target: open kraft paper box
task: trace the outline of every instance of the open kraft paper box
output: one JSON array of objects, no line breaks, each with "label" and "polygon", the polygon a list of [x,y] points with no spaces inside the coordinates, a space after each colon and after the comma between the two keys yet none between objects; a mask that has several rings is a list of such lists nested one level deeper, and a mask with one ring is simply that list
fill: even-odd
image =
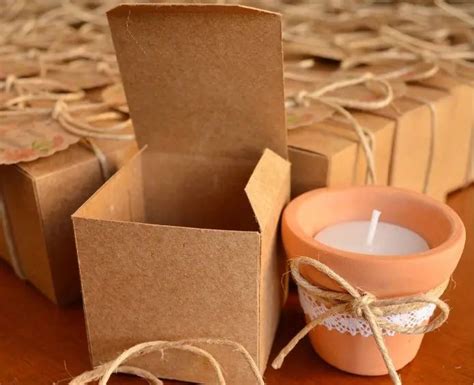
[{"label": "open kraft paper box", "polygon": [[[109,360],[136,343],[153,340],[175,340],[195,338],[225,338],[241,343],[264,372],[278,322],[282,300],[281,274],[284,267],[279,245],[278,228],[280,212],[289,198],[290,168],[287,160],[280,15],[239,6],[151,5],[122,5],[110,11],[108,15],[128,103],[138,142],[143,149],[73,215],[78,252],[90,351],[93,366]],[[173,352],[140,358],[133,364],[151,371],[160,377],[214,384],[216,377],[208,362],[187,352]],[[255,384],[248,365],[234,349],[226,346],[201,346],[214,355],[223,368],[228,384]]]}]

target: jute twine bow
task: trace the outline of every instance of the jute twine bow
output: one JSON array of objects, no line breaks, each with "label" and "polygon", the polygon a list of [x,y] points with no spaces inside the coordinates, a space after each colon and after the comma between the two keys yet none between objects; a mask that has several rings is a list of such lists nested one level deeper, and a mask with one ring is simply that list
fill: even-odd
[{"label": "jute twine bow", "polygon": [[[370,73],[366,73],[360,76],[351,77],[335,81],[312,91],[303,90],[294,96],[287,99],[286,106],[288,108],[299,106],[306,106],[312,101],[317,101],[330,107],[342,115],[350,123],[357,135],[362,146],[367,162],[367,182],[376,184],[376,167],[374,153],[374,139],[371,133],[360,125],[357,120],[347,109],[348,108],[366,111],[376,110],[384,107],[390,104],[393,99],[393,90],[389,83],[384,79],[379,79]],[[383,95],[381,99],[372,101],[363,101],[355,99],[327,96],[330,92],[361,84],[367,84],[369,81],[379,86]]]},{"label": "jute twine bow", "polygon": [[221,366],[214,356],[204,349],[195,345],[218,345],[230,347],[235,351],[239,353],[248,364],[253,375],[256,381],[259,385],[264,385],[264,382],[256,363],[246,349],[240,344],[231,340],[198,338],[194,339],[175,341],[155,341],[138,344],[126,350],[115,359],[82,374],[70,381],[68,385],[84,385],[90,382],[99,380],[99,385],[106,385],[111,377],[114,373],[125,373],[149,380],[152,384],[159,385],[164,384],[155,375],[145,370],[130,366],[124,365],[128,360],[156,352],[160,352],[162,359],[165,351],[170,350],[189,352],[206,359],[215,372],[218,385],[226,385],[226,381]]},{"label": "jute twine bow", "polygon": [[[384,341],[382,330],[392,331],[397,333],[412,334],[423,334],[437,329],[445,322],[449,315],[449,306],[439,298],[445,290],[449,281],[443,283],[427,293],[411,296],[386,299],[377,299],[373,294],[360,291],[326,265],[312,258],[302,256],[291,260],[290,265],[291,273],[298,286],[309,293],[315,300],[328,306],[328,311],[310,322],[284,347],[272,363],[272,368],[279,369],[282,365],[284,360],[302,338],[306,336],[312,329],[321,324],[328,318],[336,314],[349,313],[357,317],[365,319],[368,323],[393,383],[397,385],[402,384]],[[438,315],[426,324],[411,326],[401,326],[387,321],[386,316],[410,312],[430,304],[434,304],[440,311]],[[334,291],[316,286],[303,277],[299,270],[303,266],[309,266],[322,273],[337,283],[345,292]]]}]

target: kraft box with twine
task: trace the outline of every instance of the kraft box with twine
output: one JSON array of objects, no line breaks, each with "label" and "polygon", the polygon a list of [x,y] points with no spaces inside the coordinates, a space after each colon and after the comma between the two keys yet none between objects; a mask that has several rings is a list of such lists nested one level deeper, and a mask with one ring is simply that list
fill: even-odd
[{"label": "kraft box with twine", "polygon": [[[73,215],[91,360],[95,367],[135,344],[155,340],[165,341],[219,339],[235,341],[248,351],[262,373],[266,366],[280,314],[283,292],[280,280],[285,260],[280,254],[278,225],[281,211],[290,196],[290,166],[287,159],[280,15],[241,6],[169,5],[145,5],[122,5],[110,11],[108,16],[123,82],[138,143],[143,149],[105,184]],[[212,367],[205,359],[190,352],[169,350],[164,354],[136,358],[131,364],[161,377],[203,383],[214,383],[218,380]],[[205,346],[221,365],[229,384],[254,384],[256,379],[239,352],[232,345]]]},{"label": "kraft box with twine", "polygon": [[286,77],[287,104],[292,102],[306,86],[322,95],[313,100],[314,94],[307,98],[303,95],[303,105],[295,108],[290,105],[287,111],[289,138],[289,156],[292,163],[292,195],[296,196],[312,189],[327,186],[361,185],[371,181],[381,184],[387,184],[388,180],[395,125],[393,121],[361,111],[348,111],[333,102],[338,99],[342,102],[347,101],[362,105],[386,105],[392,98],[392,87],[389,94],[379,95],[367,88],[371,81],[364,76],[355,76],[341,80],[330,74],[305,71],[298,83],[290,77],[298,78],[298,74],[288,71]]},{"label": "kraft box with twine", "polygon": [[[288,107],[289,152],[292,163],[292,188],[294,196],[318,187],[354,185],[374,182],[423,192],[440,200],[445,200],[447,193],[463,186],[466,180],[472,115],[470,108],[472,96],[469,86],[440,73],[432,74],[427,81],[418,81],[415,77],[425,70],[423,64],[412,69],[398,79],[392,78],[402,70],[392,65],[363,67],[355,71],[341,71],[313,60],[312,69],[295,69],[294,64],[288,65],[286,74],[287,102],[293,103]],[[386,79],[391,91],[391,97],[387,98],[387,91],[376,84]],[[371,172],[376,178],[369,178]]]},{"label": "kraft box with twine", "polygon": [[[447,6],[444,2],[436,1],[433,7],[423,7],[407,4],[394,7],[366,4],[353,8],[344,5],[322,4],[275,4],[273,8],[283,12],[285,23],[284,34],[285,58],[293,62],[290,72],[299,67],[298,78],[309,78],[322,67],[331,72],[341,72],[341,77],[324,86],[307,83],[301,92],[292,96],[289,116],[293,114],[291,110],[309,102],[314,107],[315,101],[332,101],[333,109],[350,122],[354,132],[363,132],[357,138],[364,148],[373,146],[372,151],[364,151],[373,166],[369,171],[373,174],[378,172],[376,163],[377,143],[370,143],[370,134],[354,117],[354,111],[359,110],[391,120],[395,123],[394,143],[388,184],[424,192],[443,201],[447,194],[471,182],[473,173],[472,98],[472,33],[472,18],[463,10]],[[353,98],[347,101],[347,87],[340,87],[358,75],[372,74],[372,87],[375,80],[400,81],[407,84],[425,87],[427,91],[411,90],[404,96],[393,95],[393,102],[382,108],[359,103]],[[292,151],[290,147],[290,159],[295,160],[293,175],[299,177],[309,188],[321,186],[321,179],[329,185],[342,178],[326,178],[324,173],[312,179],[307,175],[318,167],[310,165],[310,157],[317,158],[314,150]],[[323,167],[324,172],[333,177],[332,165],[342,177],[339,170],[346,171],[346,184],[355,184],[349,173],[353,163],[348,164],[346,169],[336,164],[334,155],[327,157],[320,153],[329,165]],[[291,147],[294,134],[290,132],[289,142]],[[339,87],[340,94],[335,98],[334,91]],[[305,190],[297,186],[297,193]],[[384,180],[377,179],[377,183],[383,184]],[[363,136],[368,137],[365,145]]]},{"label": "kraft box with twine", "polygon": [[[0,256],[10,264],[19,277],[30,282],[52,301],[58,304],[66,304],[80,298],[80,286],[71,215],[88,198],[104,183],[104,175],[97,157],[91,150],[80,144],[75,144],[65,150],[33,161],[0,166]],[[96,145],[100,148],[109,172],[113,172],[137,151],[135,141],[115,141],[97,140]]]},{"label": "kraft box with twine", "polygon": [[80,298],[80,286],[71,215],[112,174],[137,150],[124,101],[114,96],[120,79],[111,41],[109,42],[101,7],[110,7],[110,2],[92,10],[81,4],[72,5],[64,2],[33,2],[6,5],[2,18],[2,43],[5,48],[0,55],[0,256],[11,264],[16,275],[28,281],[54,302],[64,305]]}]

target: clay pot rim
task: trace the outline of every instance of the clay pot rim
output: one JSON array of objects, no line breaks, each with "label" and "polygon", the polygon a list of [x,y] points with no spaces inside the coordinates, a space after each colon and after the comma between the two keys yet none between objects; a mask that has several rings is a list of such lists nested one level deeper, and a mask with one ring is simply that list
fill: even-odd
[{"label": "clay pot rim", "polygon": [[[410,190],[402,188],[387,186],[352,186],[350,187],[326,188],[321,188],[309,191],[293,199],[286,207],[283,214],[284,220],[287,224],[290,231],[294,233],[308,247],[313,248],[354,261],[375,261],[385,263],[403,258],[410,261],[424,259],[455,246],[462,239],[464,232],[464,225],[460,217],[453,209],[429,196]],[[307,235],[301,228],[299,224],[296,220],[297,215],[289,215],[290,212],[297,212],[301,205],[305,202],[308,197],[326,193],[346,191],[350,192],[364,189],[369,189],[384,192],[395,191],[423,201],[435,206],[442,211],[445,216],[449,219],[452,229],[447,239],[439,245],[426,251],[404,255],[385,255],[383,259],[377,255],[360,253],[337,249],[322,243]]]}]

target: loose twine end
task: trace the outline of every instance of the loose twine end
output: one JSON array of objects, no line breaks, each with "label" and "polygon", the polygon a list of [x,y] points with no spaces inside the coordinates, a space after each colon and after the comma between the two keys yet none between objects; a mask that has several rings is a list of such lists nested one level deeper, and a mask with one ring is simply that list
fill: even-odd
[{"label": "loose twine end", "polygon": [[142,369],[125,365],[126,362],[134,358],[156,352],[161,353],[161,359],[163,359],[165,351],[170,350],[189,352],[206,360],[214,371],[218,385],[227,385],[222,368],[220,364],[214,356],[201,346],[204,345],[216,345],[227,346],[240,354],[248,365],[255,380],[258,385],[265,385],[263,378],[254,360],[247,350],[240,344],[231,340],[198,338],[194,339],[175,341],[154,341],[138,344],[126,350],[115,359],[92,370],[83,373],[70,381],[68,385],[84,385],[94,381],[99,381],[99,385],[106,385],[113,374],[118,373],[124,373],[131,374],[150,381],[153,385],[163,385],[162,381],[152,373]]}]

